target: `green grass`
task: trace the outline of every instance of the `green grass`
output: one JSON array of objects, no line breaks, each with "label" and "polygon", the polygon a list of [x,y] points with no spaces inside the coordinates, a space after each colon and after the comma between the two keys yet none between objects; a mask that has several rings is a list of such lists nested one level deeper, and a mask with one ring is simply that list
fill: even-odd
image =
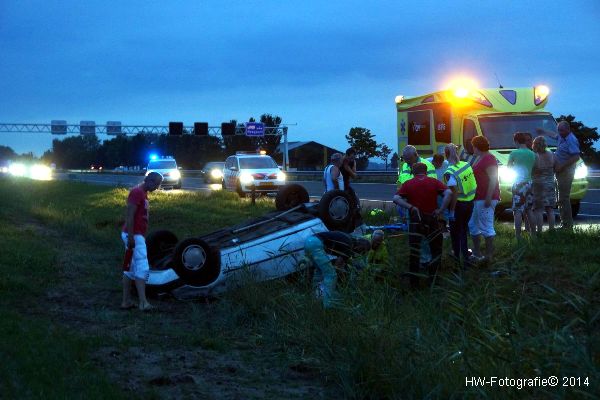
[{"label": "green grass", "polygon": [[[452,269],[444,257],[443,283],[431,290],[412,292],[399,274],[406,271],[408,251],[403,237],[387,238],[393,263],[379,276],[360,275],[339,285],[344,305],[336,310],[324,310],[314,298],[306,277],[262,283],[250,283],[211,302],[154,301],[163,311],[154,315],[118,312],[120,292],[118,267],[122,253],[118,232],[123,219],[127,191],[77,183],[0,180],[0,229],[3,239],[0,249],[0,327],[2,364],[0,368],[1,384],[11,398],[205,397],[282,398],[334,397],[339,398],[592,398],[600,389],[600,266],[597,249],[599,228],[571,233],[549,232],[535,239],[516,244],[510,226],[498,224],[496,263],[462,274]],[[254,206],[230,193],[211,194],[161,192],[150,194],[150,229],[171,229],[181,238],[208,232],[272,210],[272,200],[261,200]],[[466,388],[465,376],[526,378],[553,376],[589,377],[589,386],[570,388]],[[155,377],[176,377],[185,372],[197,381],[157,386]],[[369,223],[384,223],[389,216],[366,217]],[[134,374],[135,392],[128,390],[127,374]],[[134,366],[142,357],[146,369],[140,370]],[[505,274],[495,278],[489,272],[500,270]],[[230,382],[219,388],[218,380]]]}]

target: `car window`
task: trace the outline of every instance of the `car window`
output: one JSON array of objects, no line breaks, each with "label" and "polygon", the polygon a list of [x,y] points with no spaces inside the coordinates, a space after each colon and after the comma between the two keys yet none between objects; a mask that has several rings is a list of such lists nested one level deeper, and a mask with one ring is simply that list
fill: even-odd
[{"label": "car window", "polygon": [[277,168],[277,165],[272,158],[268,157],[263,157],[257,156],[259,157],[245,157],[239,159],[241,169],[262,169]]},{"label": "car window", "polygon": [[[534,138],[537,134],[536,129],[540,128],[547,131],[557,132],[557,126],[556,122],[551,115],[515,115],[490,117],[484,116],[479,117],[480,124],[483,134],[489,140],[491,149],[510,149],[515,147],[513,134],[517,132],[529,132]],[[548,147],[557,147],[557,140],[546,135],[546,142]]]},{"label": "car window", "polygon": [[157,160],[155,161],[150,161],[148,165],[148,169],[176,169],[177,167],[175,160]]},{"label": "car window", "polygon": [[213,169],[217,168],[218,169],[222,169],[224,164],[225,163],[219,162],[210,162],[206,164],[205,169],[210,170],[208,169]]}]

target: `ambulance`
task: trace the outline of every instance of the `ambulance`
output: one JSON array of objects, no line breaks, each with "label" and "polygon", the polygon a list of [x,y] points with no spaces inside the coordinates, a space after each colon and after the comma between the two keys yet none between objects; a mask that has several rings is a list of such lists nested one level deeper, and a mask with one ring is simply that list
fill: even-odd
[{"label": "ambulance", "polygon": [[[499,177],[501,193],[501,201],[497,207],[498,213],[511,207],[511,188],[515,178],[515,172],[507,166],[509,154],[516,148],[512,137],[515,132],[530,132],[534,138],[538,128],[557,133],[557,124],[551,113],[544,109],[548,101],[549,91],[548,87],[543,85],[525,88],[507,88],[482,89],[472,86],[456,86],[452,88],[416,97],[396,96],[398,146],[400,155],[405,145],[413,145],[422,157],[429,157],[436,153],[443,154],[445,144],[453,143],[460,147],[461,159],[470,162],[474,161],[471,139],[479,134],[485,136],[490,143],[490,151],[499,161]],[[587,177],[588,171],[581,159],[577,164],[571,193],[572,213],[576,217],[588,186]],[[555,151],[558,142],[549,136],[545,136],[549,149]]]}]

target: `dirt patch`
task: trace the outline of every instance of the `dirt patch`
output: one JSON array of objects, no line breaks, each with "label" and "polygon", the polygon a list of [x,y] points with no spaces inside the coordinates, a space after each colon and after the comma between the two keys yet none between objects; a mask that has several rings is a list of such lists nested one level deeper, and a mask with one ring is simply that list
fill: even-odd
[{"label": "dirt patch", "polygon": [[[97,254],[98,247],[63,237],[57,250],[56,268],[60,283],[47,291],[45,301],[41,301],[39,308],[22,310],[29,314],[44,316],[64,326],[79,336],[93,338],[98,341],[97,350],[91,356],[94,363],[105,372],[110,380],[134,396],[146,393],[156,394],[160,398],[250,399],[255,398],[325,398],[328,391],[316,369],[305,363],[287,365],[284,354],[271,349],[265,344],[259,347],[249,344],[241,337],[231,342],[212,337],[210,330],[189,318],[192,312],[201,314],[203,320],[219,318],[211,304],[202,302],[180,302],[173,299],[152,300],[157,307],[157,312],[143,313],[136,309],[120,311],[121,281],[119,268],[120,254]],[[35,222],[30,222],[22,228],[31,230],[37,235],[53,240],[61,235]],[[194,332],[198,332],[198,340],[194,340]]]}]

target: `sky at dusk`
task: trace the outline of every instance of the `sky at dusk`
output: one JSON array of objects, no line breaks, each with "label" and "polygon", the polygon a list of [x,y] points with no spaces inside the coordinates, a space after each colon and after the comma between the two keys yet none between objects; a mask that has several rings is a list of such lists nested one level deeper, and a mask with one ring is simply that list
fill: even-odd
[{"label": "sky at dusk", "polygon": [[[206,120],[212,127],[233,119],[240,121],[266,113],[279,115],[290,127],[288,140],[314,140],[343,150],[348,146],[344,136],[354,125],[371,129],[377,140],[397,149],[395,95],[420,95],[445,88],[451,77],[470,76],[484,87],[497,87],[496,74],[504,87],[528,87],[543,83],[551,88],[548,110],[557,115],[570,113],[589,126],[600,126],[600,2],[596,0],[552,1],[268,1],[18,1],[0,0],[0,122],[46,123],[59,118],[76,125],[80,120],[95,120],[98,125],[114,119],[126,125],[167,125],[169,121],[182,121],[187,125]],[[32,151],[38,156],[51,147],[52,135],[36,133],[0,133],[0,145],[10,146],[18,153]]]}]

